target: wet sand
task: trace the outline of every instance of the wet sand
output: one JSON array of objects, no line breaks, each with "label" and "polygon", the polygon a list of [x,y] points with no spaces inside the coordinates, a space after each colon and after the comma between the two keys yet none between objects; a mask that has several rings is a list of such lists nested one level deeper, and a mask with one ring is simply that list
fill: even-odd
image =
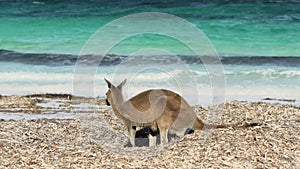
[{"label": "wet sand", "polygon": [[[258,126],[242,129],[235,129],[231,128],[214,130],[205,140],[203,136],[204,131],[198,131],[173,140],[168,145],[151,147],[124,147],[128,141],[125,128],[115,116],[109,107],[105,106],[103,99],[99,98],[95,99],[91,98],[76,97],[69,95],[61,95],[50,94],[46,95],[8,96],[0,96],[0,129],[0,168],[287,168],[300,168],[300,107],[286,104],[274,104],[263,102],[234,101],[224,104],[224,110],[221,123],[228,123],[259,122]],[[200,118],[205,120],[209,115],[209,111],[199,106],[194,106],[195,111]]]}]

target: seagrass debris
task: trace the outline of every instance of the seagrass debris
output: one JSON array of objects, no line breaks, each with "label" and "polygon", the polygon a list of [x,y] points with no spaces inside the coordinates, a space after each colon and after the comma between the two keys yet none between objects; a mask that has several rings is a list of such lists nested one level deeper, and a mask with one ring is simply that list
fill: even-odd
[{"label": "seagrass debris", "polygon": [[[224,104],[224,110],[221,115],[222,119],[222,123],[238,123],[244,121],[250,121],[254,120],[260,122],[260,125],[255,127],[237,130],[232,128],[215,130],[208,138],[203,139],[203,131],[197,131],[193,134],[187,135],[182,138],[175,139],[168,145],[164,147],[158,146],[149,148],[145,147],[126,148],[122,147],[106,147],[101,144],[101,140],[105,140],[109,145],[123,145],[126,132],[123,126],[113,114],[110,109],[100,110],[92,118],[86,117],[81,117],[78,119],[67,119],[63,120],[51,119],[24,120],[14,121],[0,121],[0,168],[296,168],[300,168],[300,108],[295,106],[258,102],[254,103],[248,102],[234,101],[229,103]],[[111,129],[96,131],[93,127],[104,127],[99,125],[102,119],[118,134],[110,134]],[[198,116],[205,120],[210,115],[208,110],[199,107],[195,107]],[[94,135],[104,135],[109,137],[105,139],[95,140]],[[117,150],[120,150],[120,154],[117,154]],[[114,148],[114,152],[109,148]]]}]

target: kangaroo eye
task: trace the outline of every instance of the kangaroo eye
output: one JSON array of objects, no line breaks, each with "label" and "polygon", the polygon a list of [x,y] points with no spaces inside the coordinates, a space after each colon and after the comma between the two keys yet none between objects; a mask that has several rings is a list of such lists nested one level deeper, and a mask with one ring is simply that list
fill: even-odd
[{"label": "kangaroo eye", "polygon": [[110,94],[111,92],[110,88],[106,93],[106,96]]}]

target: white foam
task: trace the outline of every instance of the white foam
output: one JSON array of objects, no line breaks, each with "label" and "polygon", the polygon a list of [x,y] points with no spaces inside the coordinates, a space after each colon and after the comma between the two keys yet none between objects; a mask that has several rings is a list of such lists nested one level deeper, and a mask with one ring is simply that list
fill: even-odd
[{"label": "white foam", "polygon": [[1,72],[0,75],[0,83],[11,82],[15,83],[18,82],[27,83],[46,82],[44,83],[51,82],[61,82],[59,83],[68,82],[72,82],[73,78],[73,73],[42,73],[30,72]]},{"label": "white foam", "polygon": [[[104,81],[104,77],[113,80],[115,72],[107,70],[114,70],[111,68],[101,68],[102,72],[98,72],[97,74],[83,74],[82,79],[82,84],[77,84],[73,84],[73,73],[68,72],[57,73],[17,72],[0,72],[0,94],[21,94],[44,93],[73,93],[73,86],[80,85],[80,91],[75,95],[90,96],[104,96],[107,89],[107,87]],[[113,81],[115,83],[120,83],[124,78],[133,77],[132,79],[128,79],[127,88],[124,93],[127,97],[131,97],[142,91],[153,88],[159,89],[163,88],[171,90],[183,95],[192,104],[197,104],[199,103],[209,105],[212,99],[212,92],[211,83],[207,73],[208,72],[196,70],[191,71],[174,68],[168,72],[154,72],[149,71],[137,73],[130,71],[118,74],[118,78]],[[300,93],[300,71],[296,70],[289,70],[262,69],[258,70],[225,71],[225,75],[227,83],[226,94],[227,98],[261,98],[268,97],[293,99],[300,100],[299,91]],[[188,83],[190,77],[196,78],[197,84],[196,90],[182,89],[185,87],[187,88],[192,85]],[[187,84],[179,87],[177,81],[186,82]],[[89,75],[94,81],[91,82],[85,81]],[[86,83],[93,83],[91,84],[84,84]]]}]

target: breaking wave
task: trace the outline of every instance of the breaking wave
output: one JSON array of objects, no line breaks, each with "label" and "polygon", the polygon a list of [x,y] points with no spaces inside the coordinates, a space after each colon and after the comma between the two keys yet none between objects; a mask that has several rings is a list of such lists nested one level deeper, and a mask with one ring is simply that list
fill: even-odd
[{"label": "breaking wave", "polygon": [[[22,53],[13,51],[5,50],[0,50],[0,62],[11,62],[35,65],[58,66],[62,66],[75,65],[79,55],[63,54],[50,54],[28,53]],[[289,67],[300,67],[300,57],[292,56],[291,57],[285,56],[284,57],[278,56],[225,56],[221,58],[222,64],[227,65],[271,65]],[[179,55],[174,60],[174,56],[162,55],[160,56],[141,56],[141,63],[143,59],[147,59],[147,62],[152,60],[154,63],[159,61],[163,64],[174,64],[179,62],[183,62],[189,64],[200,64],[202,63],[201,59],[205,58],[206,60],[212,58],[208,56],[197,57],[195,56],[189,56]],[[124,59],[128,59],[128,56],[114,55],[106,55],[102,60],[100,65],[104,65],[106,66],[113,65],[117,65],[121,63]],[[95,55],[87,55],[83,56],[80,56],[80,60],[89,65],[93,65],[99,63],[99,56]]]}]

